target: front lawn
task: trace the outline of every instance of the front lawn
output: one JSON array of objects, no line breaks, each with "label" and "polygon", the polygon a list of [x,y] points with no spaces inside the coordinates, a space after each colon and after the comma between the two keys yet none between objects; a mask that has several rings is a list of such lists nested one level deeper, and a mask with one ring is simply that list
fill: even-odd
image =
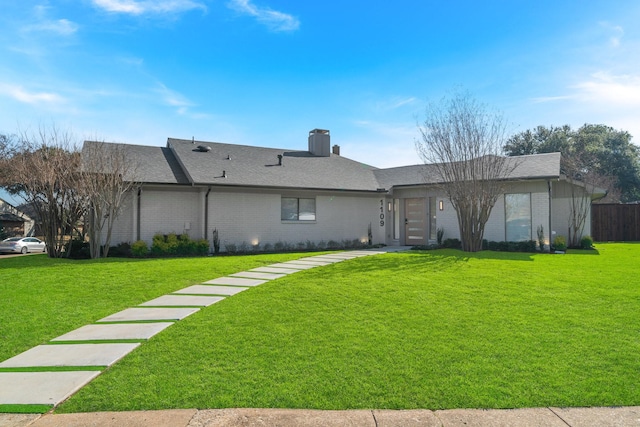
[{"label": "front lawn", "polygon": [[159,334],[91,383],[60,408],[60,412],[177,408],[261,407],[338,409],[357,408],[510,408],[523,407],[640,405],[640,244],[600,244],[597,253],[573,251],[566,255],[536,255],[487,252],[468,254],[453,250],[391,254],[358,259],[298,273],[252,289],[207,308]]},{"label": "front lawn", "polygon": [[0,259],[0,362],[58,336],[124,309],[184,287],[214,278],[252,268],[303,256],[302,254],[281,254],[240,257],[220,257],[157,259],[126,259],[110,258],[98,260],[79,260],[51,259],[44,255],[33,255]]}]

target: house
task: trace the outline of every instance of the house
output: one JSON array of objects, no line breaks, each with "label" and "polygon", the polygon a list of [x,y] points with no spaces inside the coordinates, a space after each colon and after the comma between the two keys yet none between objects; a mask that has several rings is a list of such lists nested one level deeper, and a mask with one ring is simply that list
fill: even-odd
[{"label": "house", "polygon": [[[459,237],[456,213],[438,186],[431,165],[421,165],[380,169],[342,157],[338,145],[331,146],[330,131],[315,129],[309,132],[307,150],[289,150],[169,138],[165,147],[113,144],[108,146],[124,148],[129,158],[138,162],[133,179],[141,184],[128,197],[112,233],[112,243],[144,240],[150,243],[154,234],[173,232],[211,241],[214,229],[218,231],[222,250],[231,245],[264,246],[282,242],[290,244],[353,240],[390,245],[420,245],[435,241],[437,229],[442,228],[446,239]],[[508,190],[499,199],[486,226],[485,238],[494,241],[536,240],[536,228],[542,224],[548,237],[556,234],[567,235],[572,185],[560,174],[560,152],[518,157],[516,166],[506,179]],[[83,150],[89,152],[96,142],[86,141]],[[583,233],[589,234],[590,220],[586,220]],[[592,196],[583,190],[586,198]]]},{"label": "house", "polygon": [[35,221],[26,214],[14,206],[2,199],[0,199],[0,227],[4,228],[4,233],[9,236],[32,236],[35,229]]}]

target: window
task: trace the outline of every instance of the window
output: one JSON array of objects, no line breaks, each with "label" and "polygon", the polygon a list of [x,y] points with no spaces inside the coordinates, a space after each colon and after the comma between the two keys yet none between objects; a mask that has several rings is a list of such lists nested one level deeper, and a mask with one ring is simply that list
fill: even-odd
[{"label": "window", "polygon": [[316,221],[316,201],[312,198],[289,198],[281,197],[281,221]]},{"label": "window", "polygon": [[429,240],[436,240],[437,236],[436,210],[436,197],[429,197],[429,213],[430,217],[429,232]]},{"label": "window", "polygon": [[532,221],[531,214],[531,197],[530,193],[522,193],[520,194],[505,194],[505,212],[506,234],[506,240],[515,242],[520,241],[526,241],[531,240]]},{"label": "window", "polygon": [[400,218],[399,203],[399,199],[393,199],[393,225],[394,223],[393,232],[393,238],[395,239],[399,239],[400,237]]}]

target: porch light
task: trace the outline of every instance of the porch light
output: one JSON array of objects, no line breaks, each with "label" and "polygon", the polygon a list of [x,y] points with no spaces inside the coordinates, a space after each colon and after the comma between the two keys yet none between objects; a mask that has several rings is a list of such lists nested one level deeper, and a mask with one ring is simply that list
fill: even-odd
[{"label": "porch light", "polygon": [[390,202],[388,202],[388,212],[391,212],[392,210],[392,203]]},{"label": "porch light", "polygon": [[439,210],[442,211],[444,210],[444,205],[443,200],[439,200]]}]

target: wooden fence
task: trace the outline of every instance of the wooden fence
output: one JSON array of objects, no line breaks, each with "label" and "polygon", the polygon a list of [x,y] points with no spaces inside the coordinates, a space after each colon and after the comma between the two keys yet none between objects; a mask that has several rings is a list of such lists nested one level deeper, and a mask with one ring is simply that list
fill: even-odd
[{"label": "wooden fence", "polygon": [[607,241],[640,241],[640,204],[593,204],[591,213],[592,223],[591,230],[594,241],[606,242]]}]

